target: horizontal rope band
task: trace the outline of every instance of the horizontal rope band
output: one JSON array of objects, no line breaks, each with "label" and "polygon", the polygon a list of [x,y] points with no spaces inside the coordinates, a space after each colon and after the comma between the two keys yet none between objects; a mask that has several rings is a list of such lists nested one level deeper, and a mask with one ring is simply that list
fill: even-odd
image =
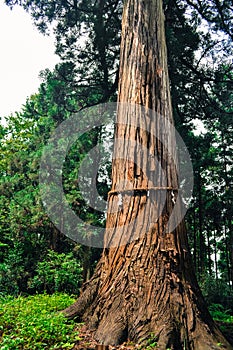
[{"label": "horizontal rope band", "polygon": [[168,187],[151,187],[147,188],[138,188],[126,189],[116,190],[112,190],[108,192],[108,196],[116,194],[135,192],[143,192],[147,193],[147,192],[152,190],[153,191],[165,190],[170,191],[176,191],[180,190],[178,188]]}]

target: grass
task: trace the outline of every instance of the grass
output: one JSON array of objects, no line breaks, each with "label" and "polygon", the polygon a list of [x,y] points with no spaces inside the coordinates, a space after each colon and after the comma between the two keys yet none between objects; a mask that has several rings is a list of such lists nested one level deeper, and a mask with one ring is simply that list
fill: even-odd
[{"label": "grass", "polygon": [[75,323],[66,319],[59,311],[65,308],[74,302],[74,298],[65,294],[54,294],[50,296],[45,294],[35,296],[12,298],[14,297],[0,297],[0,350],[24,350],[28,349],[32,350],[63,349],[72,349],[76,341],[79,340],[77,333],[75,330]]}]

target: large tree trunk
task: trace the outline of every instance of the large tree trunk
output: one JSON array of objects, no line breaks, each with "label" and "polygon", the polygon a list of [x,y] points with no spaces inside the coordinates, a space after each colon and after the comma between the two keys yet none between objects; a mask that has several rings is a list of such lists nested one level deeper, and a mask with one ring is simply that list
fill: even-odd
[{"label": "large tree trunk", "polygon": [[[175,149],[175,139],[173,133],[160,129],[173,122],[169,86],[162,0],[127,0],[124,7],[122,33],[119,91],[119,102],[125,102],[131,105],[119,104],[115,137],[115,152],[112,176],[112,189],[109,195],[109,210],[107,220],[105,243],[106,247],[92,279],[84,285],[79,300],[63,312],[70,317],[79,316],[91,328],[96,330],[95,337],[102,344],[119,344],[128,339],[143,344],[152,333],[157,341],[158,349],[194,349],[198,350],[219,349],[218,343],[222,343],[222,348],[232,349],[213,322],[207,310],[195,278],[188,248],[185,226],[183,221],[169,233],[168,221],[174,208],[174,193],[177,200],[178,178],[174,159],[170,157],[167,147]],[[157,128],[156,135],[163,133],[163,142],[154,136],[153,128]],[[140,149],[140,145],[147,149],[147,158]],[[149,114],[151,132],[147,132]],[[146,107],[143,114],[138,105]],[[160,167],[156,164],[155,159],[159,159]],[[147,113],[148,109],[152,110],[156,113]],[[118,211],[111,210],[118,207]]]}]

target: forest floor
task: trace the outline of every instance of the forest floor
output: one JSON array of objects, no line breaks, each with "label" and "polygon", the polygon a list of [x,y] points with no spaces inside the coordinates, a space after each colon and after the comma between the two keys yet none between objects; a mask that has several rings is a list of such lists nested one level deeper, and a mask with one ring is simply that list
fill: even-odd
[{"label": "forest floor", "polygon": [[76,347],[75,345],[74,350],[112,350],[119,349],[124,350],[141,349],[141,346],[133,344],[125,343],[121,345],[115,346],[104,346],[99,345],[97,341],[94,339],[93,332],[89,331],[85,325],[77,329],[79,336],[81,340],[77,342]]},{"label": "forest floor", "polygon": [[[150,349],[154,348],[149,345],[146,347],[142,348],[142,346],[135,344],[125,343],[121,345],[115,346],[104,346],[99,345],[97,341],[95,341],[94,337],[92,332],[87,329],[85,325],[80,328],[76,329],[79,333],[79,337],[82,339],[77,342],[77,343],[73,349],[74,350],[115,350],[119,349],[123,350],[142,349]],[[222,322],[216,322],[219,326],[222,329],[223,333],[230,343],[233,345],[233,324],[226,323]]]},{"label": "forest floor", "polygon": [[[77,324],[75,321],[68,320],[57,310],[63,310],[76,300],[67,294],[61,293],[54,293],[53,295],[39,294],[25,297],[21,296],[15,297],[9,296],[3,297],[0,292],[0,350],[12,350],[21,349],[28,350],[35,349],[39,350],[52,349],[63,349],[68,348],[74,350],[134,350],[149,350],[156,349],[156,343],[154,337],[148,340],[148,344],[145,346],[128,342],[118,346],[104,346],[97,343],[94,338],[94,332],[92,332],[82,323]],[[233,314],[218,304],[212,304],[212,309],[213,317],[229,341],[233,346]]]}]

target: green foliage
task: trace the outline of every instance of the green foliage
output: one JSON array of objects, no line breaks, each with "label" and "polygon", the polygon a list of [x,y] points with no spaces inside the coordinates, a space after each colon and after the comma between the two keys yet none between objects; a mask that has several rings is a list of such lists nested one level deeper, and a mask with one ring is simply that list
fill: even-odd
[{"label": "green foliage", "polygon": [[147,339],[145,347],[144,345],[139,347],[139,349],[147,349],[145,350],[156,349],[157,347],[157,340],[156,336],[152,333],[151,333],[149,338]]},{"label": "green foliage", "polygon": [[[85,254],[85,248],[76,250],[75,257],[71,254],[76,245],[65,237],[51,223],[44,209],[40,199],[39,182],[39,169],[41,156],[43,148],[51,133],[58,123],[69,117],[70,113],[66,108],[76,108],[75,99],[71,92],[71,87],[57,77],[57,73],[51,74],[47,72],[38,93],[30,97],[27,101],[21,112],[7,117],[7,123],[2,134],[1,151],[2,157],[0,161],[0,223],[1,241],[0,264],[0,289],[5,294],[17,295],[22,292],[27,293],[41,292],[46,289],[49,293],[62,290],[73,293],[77,293],[80,287],[81,273],[81,265],[87,265]],[[77,214],[94,221],[98,221],[97,214],[87,212],[88,207],[83,198],[79,195],[77,187],[77,170],[86,150],[92,142],[92,135],[88,135],[80,141],[80,148],[73,147],[64,166],[64,189],[66,193],[67,199]],[[49,250],[53,250],[58,253],[68,254],[67,259],[64,255],[55,257]],[[94,261],[99,258],[93,257]]]},{"label": "green foliage", "polygon": [[223,306],[220,304],[213,304],[209,306],[209,310],[214,320],[221,322],[229,323],[233,323],[233,316],[230,312],[230,310],[225,310]]},{"label": "green foliage", "polygon": [[0,287],[1,293],[5,294],[16,295],[22,290],[25,283],[25,269],[24,271],[25,265],[25,258],[23,254],[23,248],[20,242],[16,241],[13,247],[7,247],[3,261],[0,264]]},{"label": "green foliage", "polygon": [[74,302],[73,298],[65,294],[55,294],[51,296],[45,295],[38,295],[26,298],[22,297],[14,298],[10,297],[6,298],[0,298],[0,330],[1,334],[0,345],[1,350],[27,350],[68,349],[72,349],[75,342],[79,339],[75,330],[74,322],[69,321],[60,313],[57,311],[64,309]]},{"label": "green foliage", "polygon": [[63,253],[57,253],[53,251],[49,251],[44,261],[39,262],[35,271],[35,275],[28,283],[29,289],[34,289],[32,290],[40,293],[44,291],[49,293],[60,292],[64,292],[72,294],[77,294],[79,290],[81,284],[82,278],[82,269],[79,262],[72,253],[65,254]]},{"label": "green foliage", "polygon": [[232,288],[228,285],[227,284],[225,280],[219,279],[217,280],[213,277],[206,274],[200,281],[200,286],[202,290],[202,292],[208,305],[216,304],[220,304],[226,309],[231,309],[232,314],[233,312],[233,293]]}]

